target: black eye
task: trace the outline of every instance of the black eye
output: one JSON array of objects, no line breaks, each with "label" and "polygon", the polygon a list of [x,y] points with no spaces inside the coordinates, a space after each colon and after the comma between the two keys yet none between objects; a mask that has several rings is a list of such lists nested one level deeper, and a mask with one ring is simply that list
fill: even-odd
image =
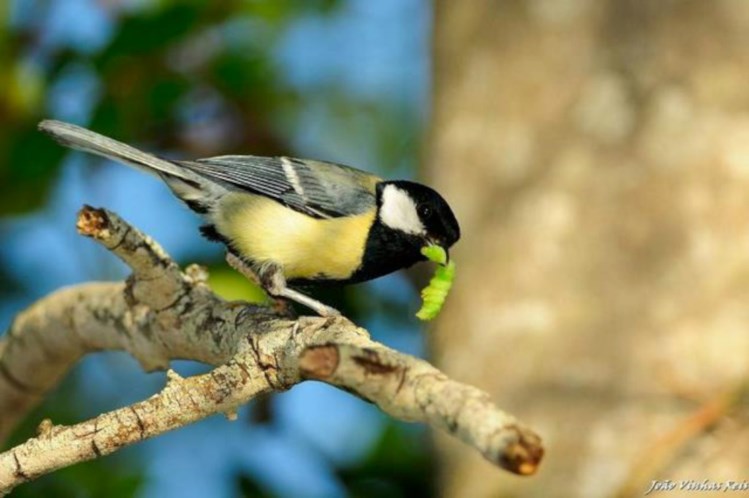
[{"label": "black eye", "polygon": [[421,219],[427,219],[431,217],[433,213],[432,209],[429,205],[425,204],[421,204],[417,207],[417,211]]}]

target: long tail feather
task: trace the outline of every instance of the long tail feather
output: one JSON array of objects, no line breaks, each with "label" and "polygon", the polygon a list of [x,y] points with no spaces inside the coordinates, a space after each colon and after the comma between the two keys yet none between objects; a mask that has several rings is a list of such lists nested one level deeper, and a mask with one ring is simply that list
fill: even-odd
[{"label": "long tail feather", "polygon": [[75,125],[55,120],[45,120],[39,123],[38,128],[49,135],[62,145],[130,164],[151,173],[163,173],[190,182],[195,182],[195,175],[171,162],[163,159],[97,133]]}]

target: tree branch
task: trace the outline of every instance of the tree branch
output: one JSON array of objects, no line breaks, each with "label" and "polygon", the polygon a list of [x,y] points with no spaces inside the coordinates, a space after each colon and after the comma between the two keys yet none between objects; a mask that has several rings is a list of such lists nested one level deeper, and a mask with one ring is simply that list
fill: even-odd
[{"label": "tree branch", "polygon": [[47,296],[20,314],[0,342],[0,438],[5,438],[16,424],[85,353],[103,350],[127,350],[148,370],[167,368],[171,359],[190,359],[217,366],[206,374],[183,379],[170,370],[166,387],[153,397],[73,426],[56,426],[46,419],[39,427],[39,435],[0,455],[0,493],[8,493],[14,486],[65,466],[109,454],[120,448],[221,412],[231,417],[235,409],[261,393],[285,390],[306,379],[316,379],[347,389],[372,402],[391,415],[404,420],[424,422],[447,431],[479,450],[487,459],[505,469],[523,475],[534,473],[544,453],[538,436],[492,404],[486,393],[450,379],[423,360],[399,353],[369,339],[368,333],[344,318],[329,319],[304,317],[293,321],[265,307],[222,301],[205,284],[205,271],[193,265],[183,273],[156,243],[111,212],[84,206],[77,222],[79,232],[96,240],[128,264],[134,273],[123,283],[91,283],[68,288]]}]

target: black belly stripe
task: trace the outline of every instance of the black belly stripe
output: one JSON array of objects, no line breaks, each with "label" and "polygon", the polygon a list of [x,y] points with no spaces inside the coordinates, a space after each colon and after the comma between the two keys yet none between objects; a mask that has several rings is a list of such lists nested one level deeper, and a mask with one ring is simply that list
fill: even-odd
[{"label": "black belly stripe", "polygon": [[207,239],[214,242],[221,242],[230,247],[229,240],[218,232],[214,224],[210,224],[199,226],[200,233]]},{"label": "black belly stripe", "polygon": [[361,265],[345,282],[352,283],[367,281],[388,274],[403,268],[408,268],[417,262],[425,259],[420,250],[423,243],[421,238],[388,228],[376,219],[371,229],[367,239]]}]

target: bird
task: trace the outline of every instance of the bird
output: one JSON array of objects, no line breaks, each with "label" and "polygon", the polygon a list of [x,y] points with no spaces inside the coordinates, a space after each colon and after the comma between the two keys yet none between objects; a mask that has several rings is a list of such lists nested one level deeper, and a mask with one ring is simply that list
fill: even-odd
[{"label": "bird", "polygon": [[269,295],[297,302],[322,316],[336,316],[338,311],[296,289],[310,285],[345,285],[371,280],[425,260],[421,248],[435,244],[448,251],[460,238],[459,224],[447,201],[435,190],[423,184],[406,180],[386,180],[364,171],[337,163],[289,157],[269,157],[246,155],[227,155],[191,160],[166,159],[73,124],[55,120],[42,120],[37,127],[62,145],[130,165],[160,178],[177,198],[206,221],[199,231],[208,239],[225,244],[228,262],[247,276],[254,277]]}]

